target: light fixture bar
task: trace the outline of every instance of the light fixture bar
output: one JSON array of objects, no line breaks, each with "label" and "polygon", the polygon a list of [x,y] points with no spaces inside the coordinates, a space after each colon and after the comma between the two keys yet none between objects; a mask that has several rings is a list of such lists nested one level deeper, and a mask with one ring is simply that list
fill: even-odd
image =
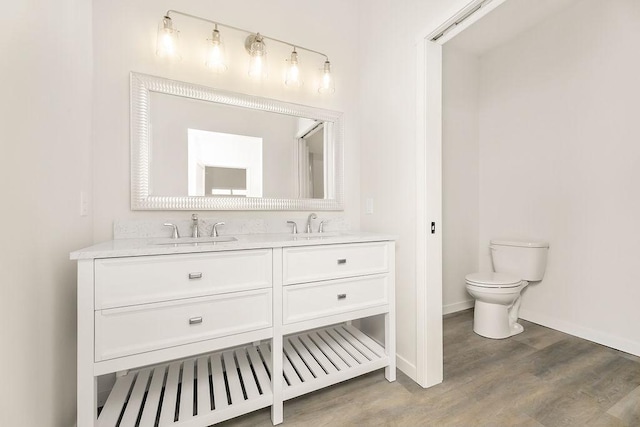
[{"label": "light fixture bar", "polygon": [[[223,27],[242,32],[254,35],[258,33],[241,28],[229,25],[183,12],[175,10],[168,10],[166,14],[167,18],[172,14],[176,14]],[[328,61],[328,56],[321,52],[312,49],[306,48],[297,44],[293,44],[282,40],[267,36],[261,33],[260,32],[260,36],[265,40],[269,40],[286,45],[292,48],[309,52],[322,56]]]}]

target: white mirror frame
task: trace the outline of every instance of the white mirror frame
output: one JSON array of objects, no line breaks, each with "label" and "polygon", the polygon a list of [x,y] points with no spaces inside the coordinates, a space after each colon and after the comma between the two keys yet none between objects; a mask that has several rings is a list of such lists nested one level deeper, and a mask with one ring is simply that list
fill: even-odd
[{"label": "white mirror frame", "polygon": [[[343,210],[343,128],[342,113],[260,97],[224,91],[199,85],[131,72],[130,76],[131,164],[131,210],[326,210]],[[155,196],[150,194],[151,138],[150,125],[151,117],[150,92],[161,93],[234,106],[304,118],[310,118],[333,123],[333,151],[334,189],[328,191],[335,196],[330,199],[300,199],[186,196]]]}]

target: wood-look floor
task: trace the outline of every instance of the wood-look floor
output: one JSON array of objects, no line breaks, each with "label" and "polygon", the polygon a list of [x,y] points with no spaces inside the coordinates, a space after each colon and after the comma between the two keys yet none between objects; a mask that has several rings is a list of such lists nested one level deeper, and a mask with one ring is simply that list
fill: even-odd
[{"label": "wood-look floor", "polygon": [[[505,340],[488,340],[472,333],[472,311],[468,310],[445,317],[444,323],[444,383],[426,390],[419,387],[398,370],[398,382],[388,383],[384,378],[383,371],[378,371],[320,391],[285,402],[283,426],[489,426],[640,426],[640,358],[525,321],[521,321],[526,330],[522,334]],[[265,409],[219,424],[225,426],[271,426],[269,409]]]}]

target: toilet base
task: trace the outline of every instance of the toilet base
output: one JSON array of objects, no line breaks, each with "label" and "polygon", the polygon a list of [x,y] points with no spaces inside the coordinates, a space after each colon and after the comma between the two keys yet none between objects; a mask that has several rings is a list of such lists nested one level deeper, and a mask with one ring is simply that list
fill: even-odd
[{"label": "toilet base", "polygon": [[496,339],[504,339],[524,332],[524,327],[516,322],[517,318],[513,319],[509,316],[513,314],[511,309],[514,307],[510,307],[502,304],[488,303],[476,300],[475,304],[473,328],[474,332],[479,335],[487,338]]},{"label": "toilet base", "polygon": [[521,324],[517,323],[513,323],[515,324],[511,325],[511,336],[513,336],[521,333],[524,332],[524,328]]}]

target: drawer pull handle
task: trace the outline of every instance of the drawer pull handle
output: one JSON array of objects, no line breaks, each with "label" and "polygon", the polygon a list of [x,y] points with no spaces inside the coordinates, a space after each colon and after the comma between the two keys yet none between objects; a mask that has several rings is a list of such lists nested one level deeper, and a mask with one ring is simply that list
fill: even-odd
[{"label": "drawer pull handle", "polygon": [[347,259],[338,259],[337,262],[338,265],[346,264],[347,263]]},{"label": "drawer pull handle", "polygon": [[189,319],[189,324],[192,325],[199,324],[203,322],[203,321],[202,317],[194,317]]},{"label": "drawer pull handle", "polygon": [[198,273],[188,273],[190,274],[188,276],[190,280],[197,279],[198,279],[202,278],[203,274],[200,272],[196,272]]},{"label": "drawer pull handle", "polygon": [[347,295],[348,294],[338,294],[337,297],[338,300],[341,300],[346,299]]}]

